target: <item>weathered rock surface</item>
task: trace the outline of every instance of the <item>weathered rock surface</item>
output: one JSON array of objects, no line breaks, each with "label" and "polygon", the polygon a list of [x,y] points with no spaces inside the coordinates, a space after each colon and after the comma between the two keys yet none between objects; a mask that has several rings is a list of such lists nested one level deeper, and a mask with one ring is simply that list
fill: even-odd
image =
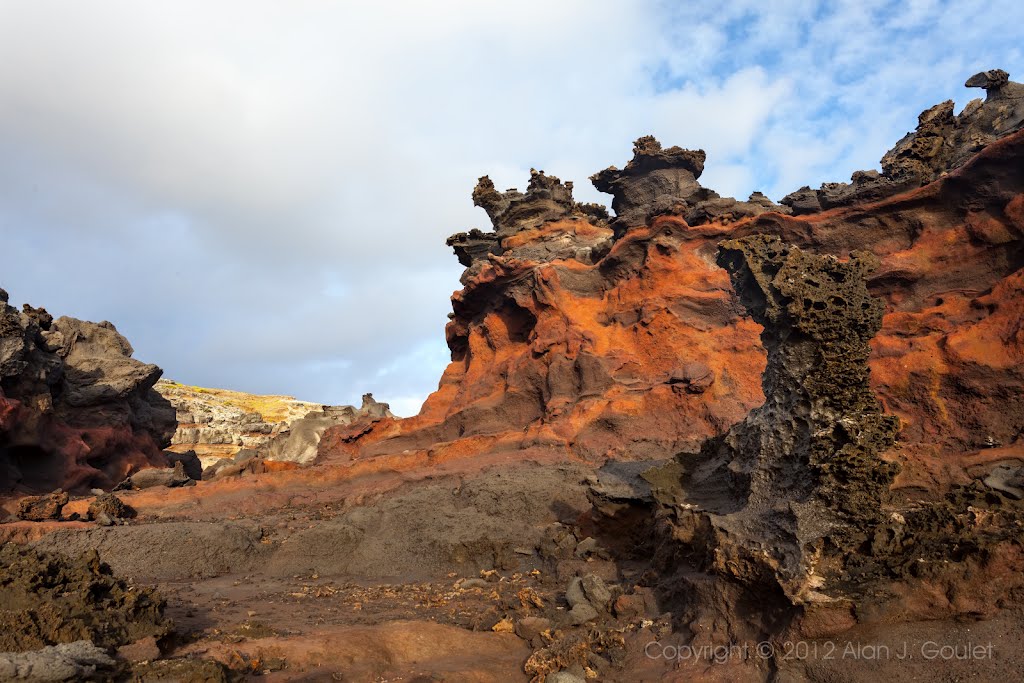
[{"label": "weathered rock surface", "polygon": [[770,210],[747,217],[686,220],[682,212],[640,211],[665,186],[692,207],[705,200],[694,187],[703,156],[678,149],[662,150],[652,139],[640,139],[632,169],[604,172],[604,181],[621,193],[622,212],[634,218],[612,221],[621,235],[596,263],[569,255],[573,249],[537,250],[535,243],[555,235],[588,247],[613,237],[605,222],[571,218],[530,219],[519,232],[504,218],[494,235],[502,249],[472,261],[455,296],[447,334],[453,360],[419,415],[402,421],[383,419],[365,433],[329,429],[320,450],[344,459],[419,448],[437,457],[473,449],[566,448],[583,457],[666,458],[680,451],[696,452],[707,437],[721,434],[764,400],[761,383],[765,352],[758,323],[744,316],[725,272],[715,262],[718,241],[754,234],[772,234],[801,249],[846,258],[853,251],[871,252],[879,265],[868,280],[868,291],[885,302],[881,329],[871,342],[871,387],[902,426],[895,487],[911,494],[942,495],[951,486],[987,477],[994,466],[1024,464],[1024,346],[1020,332],[1024,286],[1024,138],[1020,131],[1006,134],[1016,85],[1008,82],[990,108],[970,116],[1001,121],[987,128],[1001,135],[964,164],[953,148],[942,163],[961,164],[925,186],[866,204],[796,216]]},{"label": "weathered rock surface", "polygon": [[761,193],[755,191],[746,202],[722,197],[716,192],[700,185],[697,180],[703,172],[706,156],[704,150],[686,150],[676,146],[665,149],[653,136],[645,136],[634,142],[634,157],[622,171],[612,166],[590,177],[594,185],[600,191],[613,195],[612,207],[616,214],[613,224],[618,238],[631,227],[645,224],[654,216],[668,214],[682,216],[690,226],[716,221],[724,223],[770,211],[788,212],[787,208],[773,203]]},{"label": "weathered rock surface", "polygon": [[65,492],[59,490],[44,496],[31,496],[25,497],[18,501],[18,505],[15,516],[21,520],[31,521],[59,520],[64,506],[69,502],[69,495]]},{"label": "weathered rock surface", "polygon": [[856,171],[849,183],[826,183],[817,191],[804,187],[782,199],[781,203],[790,207],[795,214],[804,214],[859,203],[871,202],[921,186],[964,164],[975,154],[991,143],[1024,128],[1024,85],[1010,81],[1007,72],[997,69],[979,73],[967,80],[965,86],[985,89],[987,98],[972,100],[959,115],[954,115],[954,103],[950,99],[921,113],[916,131],[909,133],[884,155],[881,161],[882,171]]},{"label": "weathered rock surface", "polygon": [[0,681],[22,681],[26,683],[57,683],[83,681],[103,681],[112,680],[119,671],[117,663],[106,651],[86,639],[74,642],[45,647],[36,651],[9,653],[0,653]]},{"label": "weathered rock surface", "polygon": [[154,388],[175,408],[178,426],[172,438],[169,451],[176,452],[194,451],[204,467],[221,458],[232,458],[240,449],[263,449],[293,422],[300,419],[310,412],[322,410],[322,404],[299,401],[289,396],[247,394],[242,392],[185,385],[169,380],[160,380]]},{"label": "weathered rock surface", "polygon": [[113,576],[108,566],[100,561],[94,549],[74,559],[29,548],[6,544],[0,548],[0,652],[23,652],[57,644],[88,640],[102,647],[115,647],[152,635],[161,637],[169,631],[169,623],[163,618],[164,602],[153,590],[134,587]]},{"label": "weathered rock surface", "polygon": [[109,322],[91,323],[65,317],[55,320],[44,310],[25,305],[21,313],[9,305],[7,293],[0,289],[0,493],[17,488],[29,491],[49,490],[59,486],[69,490],[112,486],[133,468],[164,463],[160,449],[167,444],[174,429],[174,414],[169,405],[152,389],[162,370],[132,358],[132,347]]},{"label": "weathered rock surface", "polygon": [[670,507],[675,540],[690,544],[692,554],[707,557],[707,569],[730,575],[741,583],[759,584],[772,575],[777,585],[763,591],[780,590],[795,605],[812,599],[827,588],[819,572],[829,554],[855,551],[884,519],[882,507],[897,468],[879,457],[894,445],[899,420],[884,413],[869,384],[869,342],[881,327],[884,303],[868,294],[866,276],[878,263],[871,253],[854,254],[848,262],[787,246],[775,236],[757,235],[721,243],[718,261],[730,274],[742,304],[764,329],[761,336],[769,357],[763,379],[765,402],[725,434],[707,441],[697,456],[685,456],[650,477],[657,498]]}]

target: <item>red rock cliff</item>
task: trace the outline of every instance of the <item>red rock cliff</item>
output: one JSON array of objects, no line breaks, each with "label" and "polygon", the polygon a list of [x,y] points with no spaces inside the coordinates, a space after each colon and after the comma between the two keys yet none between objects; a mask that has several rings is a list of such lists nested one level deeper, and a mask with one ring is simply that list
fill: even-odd
[{"label": "red rock cliff", "polygon": [[744,314],[715,256],[720,240],[767,232],[813,252],[846,257],[853,249],[874,252],[881,264],[869,281],[870,292],[887,302],[881,330],[872,343],[871,382],[886,410],[901,418],[899,444],[887,457],[905,462],[896,486],[926,489],[966,480],[999,461],[1024,459],[1024,335],[1022,331],[1024,267],[1024,88],[996,70],[975,76],[967,84],[987,88],[988,101],[975,100],[957,117],[950,101],[922,113],[918,127],[883,158],[883,172],[857,172],[850,184],[829,183],[816,192],[805,188],[775,205],[757,192],[746,202],[720,197],[697,182],[704,165],[704,152],[662,147],[650,136],[636,141],[633,160],[622,170],[610,168],[591,178],[599,189],[613,194],[613,221],[598,207],[574,203],[571,184],[534,171],[527,192],[498,192],[484,176],[472,196],[492,219],[493,231],[461,233],[448,239],[466,268],[446,332],[453,361],[417,417],[379,423],[366,434],[334,429],[321,447],[323,457],[346,457],[424,448],[434,453],[547,445],[587,457],[653,458],[696,449],[706,437],[722,432],[763,401],[760,376],[766,364],[758,325]]}]

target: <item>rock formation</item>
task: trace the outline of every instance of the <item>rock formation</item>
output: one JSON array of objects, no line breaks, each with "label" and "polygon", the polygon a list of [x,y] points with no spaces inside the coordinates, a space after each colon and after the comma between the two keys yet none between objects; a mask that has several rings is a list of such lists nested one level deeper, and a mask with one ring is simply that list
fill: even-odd
[{"label": "rock formation", "polygon": [[616,214],[613,224],[617,236],[621,236],[628,228],[645,223],[654,216],[668,214],[681,216],[692,226],[713,221],[727,222],[769,211],[788,212],[787,208],[773,203],[761,193],[755,191],[746,202],[722,197],[716,192],[701,186],[697,180],[703,172],[706,156],[704,150],[686,150],[676,146],[666,149],[652,136],[645,136],[634,142],[634,157],[621,172],[613,166],[593,175],[591,179],[596,189],[613,195],[612,207]]},{"label": "rock formation", "polygon": [[242,465],[255,457],[265,460],[309,464],[315,460],[322,434],[328,427],[375,421],[392,415],[387,404],[375,401],[371,393],[364,395],[362,405],[358,409],[351,406],[329,406],[297,400],[289,396],[249,394],[235,391],[188,386],[167,380],[160,380],[155,388],[176,410],[178,426],[168,449],[173,459],[190,452],[199,458],[201,469],[212,468],[211,472],[226,466]]},{"label": "rock formation", "polygon": [[[467,449],[567,448],[585,457],[651,458],[698,450],[705,438],[722,433],[764,400],[759,380],[765,363],[759,325],[743,315],[726,274],[715,262],[718,241],[757,233],[774,234],[802,249],[845,258],[853,251],[871,252],[880,261],[867,286],[887,307],[870,358],[872,387],[903,426],[899,488],[932,490],[990,473],[986,467],[1020,448],[1024,417],[1020,334],[1024,212],[1018,84],[1008,82],[991,89],[987,103],[968,106],[930,156],[921,152],[927,125],[887,154],[882,178],[914,178],[910,185],[884,180],[885,189],[846,208],[793,214],[758,197],[746,203],[720,197],[696,183],[705,162],[703,152],[661,147],[652,137],[639,139],[625,170],[608,169],[593,177],[598,187],[613,193],[617,215],[610,223],[573,203],[569,187],[535,172],[528,193],[498,193],[483,179],[473,196],[490,213],[495,231],[470,239],[467,232],[450,239],[466,268],[446,331],[453,360],[419,415],[403,421],[383,420],[357,439],[343,430],[328,430],[321,451],[344,458],[413,449],[455,453]],[[984,147],[967,162],[962,159],[979,145]],[[983,83],[1001,83],[994,71]]]},{"label": "rock formation", "polygon": [[977,99],[970,101],[959,115],[954,115],[954,102],[948,100],[921,113],[916,131],[908,133],[881,160],[882,171],[856,171],[849,183],[826,183],[815,191],[806,186],[782,199],[781,203],[790,207],[795,214],[804,214],[859,203],[872,202],[901,192],[919,187],[966,163],[972,156],[993,142],[1024,128],[1024,85],[1010,81],[1007,72],[997,69],[975,74],[964,85],[985,89],[986,100]]},{"label": "rock formation", "polygon": [[91,323],[65,317],[54,320],[46,311],[25,305],[21,313],[8,304],[8,294],[0,289],[0,493],[17,488],[28,491],[50,490],[59,486],[69,489],[112,486],[134,468],[165,463],[160,449],[168,443],[175,426],[173,409],[152,389],[162,370],[132,358],[132,347],[110,322]]},{"label": "rock formation", "polygon": [[194,451],[205,467],[222,458],[231,458],[242,449],[260,450],[266,448],[273,439],[283,432],[287,432],[291,424],[312,412],[319,412],[324,407],[320,404],[299,401],[290,396],[256,395],[236,391],[189,386],[163,379],[156,383],[155,389],[175,408],[178,426],[172,438],[169,450],[176,453]]},{"label": "rock formation", "polygon": [[[932,678],[998,680],[1024,668],[1019,642],[1024,602],[1024,137],[1019,124],[1019,86],[996,70],[969,79],[990,97],[955,117],[945,104],[922,115],[920,128],[885,157],[882,169],[777,206],[757,194],[746,202],[723,198],[698,184],[705,154],[639,139],[631,163],[593,178],[614,197],[615,217],[573,201],[571,184],[535,171],[526,192],[498,191],[483,177],[472,196],[493,224],[449,239],[465,270],[446,332],[453,362],[418,416],[399,420],[367,397],[362,410],[340,410],[341,425],[316,410],[256,450],[245,448],[198,485],[124,491],[134,518],[110,499],[54,495],[24,504],[36,520],[0,524],[1,537],[30,545],[38,566],[49,550],[71,557],[96,547],[119,573],[158,583],[189,622],[180,660],[154,662],[154,672],[184,665],[189,654],[216,657],[240,674],[289,667],[285,676],[408,679],[457,671],[474,680],[904,680]],[[921,642],[961,646],[989,642],[988,656],[967,660],[922,657]],[[192,459],[133,480],[181,478]],[[314,467],[272,462],[269,457],[306,461],[316,452]],[[846,654],[854,643],[874,648],[863,658]]]},{"label": "rock formation", "polygon": [[785,596],[799,603],[822,589],[819,565],[824,554],[857,547],[882,520],[881,504],[894,477],[896,467],[879,459],[895,442],[899,421],[884,414],[869,384],[869,342],[881,327],[883,302],[868,295],[865,276],[878,262],[871,253],[856,254],[848,261],[810,254],[787,246],[774,236],[757,235],[721,243],[718,261],[729,272],[743,306],[764,329],[761,335],[768,358],[763,380],[765,402],[725,434],[706,441],[699,455],[681,457],[681,499],[667,501],[684,507],[680,514],[702,518],[685,522],[688,528],[699,529],[717,568],[735,573],[740,581],[755,582],[772,573]]}]

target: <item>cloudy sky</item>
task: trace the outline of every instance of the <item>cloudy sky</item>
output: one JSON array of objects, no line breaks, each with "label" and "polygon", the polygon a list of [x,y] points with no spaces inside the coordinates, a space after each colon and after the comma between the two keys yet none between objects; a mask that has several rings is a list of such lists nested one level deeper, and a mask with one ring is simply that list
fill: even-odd
[{"label": "cloudy sky", "polygon": [[585,182],[590,173],[629,160],[632,140],[643,134],[709,152],[703,183],[729,196],[761,190],[776,199],[804,184],[847,179],[853,170],[872,167],[928,106],[952,97],[958,109],[982,92],[961,87],[974,72],[999,66],[1024,81],[1024,7],[1019,0],[687,3],[602,0],[380,2],[246,1],[194,2],[0,0],[0,282],[16,305],[27,301],[59,314],[114,322],[143,358],[179,381],[335,403],[355,403],[366,390],[409,415],[434,388],[448,358],[443,329],[461,269],[443,242],[448,234],[489,224],[469,198],[477,177],[489,173],[499,187],[525,186],[531,166],[576,182],[578,199],[608,202]]}]

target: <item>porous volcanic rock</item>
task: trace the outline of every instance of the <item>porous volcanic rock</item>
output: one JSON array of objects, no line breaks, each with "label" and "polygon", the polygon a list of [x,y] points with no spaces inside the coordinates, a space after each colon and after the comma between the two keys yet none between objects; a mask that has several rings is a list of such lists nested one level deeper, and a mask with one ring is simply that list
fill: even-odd
[{"label": "porous volcanic rock", "polygon": [[[867,275],[878,263],[872,253],[854,253],[849,260],[810,254],[766,234],[721,242],[719,261],[730,273],[742,304],[761,325],[769,360],[763,377],[766,402],[725,434],[708,440],[698,455],[682,454],[668,464],[645,472],[657,509],[655,566],[660,570],[662,594],[695,643],[717,645],[773,638],[814,638],[843,632],[858,623],[993,616],[1002,608],[1019,607],[1024,553],[1018,534],[1024,523],[1024,505],[1010,492],[976,482],[952,485],[943,497],[911,500],[890,490],[899,465],[892,462],[899,420],[885,413],[869,384],[869,341],[880,329],[884,302],[868,294]],[[937,585],[945,594],[944,600],[933,599]],[[650,499],[642,493],[632,496],[637,503]]]},{"label": "porous volcanic rock", "polygon": [[19,500],[17,509],[15,514],[17,518],[28,521],[59,520],[64,506],[69,502],[69,495],[65,492],[59,490],[44,496],[28,496]]},{"label": "porous volcanic rock", "polygon": [[773,575],[776,585],[793,604],[808,600],[824,589],[818,570],[824,554],[858,547],[883,520],[881,507],[897,468],[879,457],[894,445],[899,420],[884,413],[869,383],[869,340],[880,330],[884,303],[868,293],[865,275],[879,263],[872,253],[855,253],[849,261],[811,254],[785,244],[776,236],[756,235],[721,243],[718,261],[729,272],[744,307],[763,328],[762,337],[768,358],[763,380],[765,402],[723,435],[707,440],[698,456],[684,455],[650,481],[662,484],[671,471],[680,471],[679,481],[655,490],[655,496],[672,507],[673,523],[681,529],[673,538],[701,546],[709,566],[744,583],[759,583]]},{"label": "porous volcanic rock", "polygon": [[134,468],[165,463],[160,449],[168,443],[175,427],[174,411],[152,388],[162,372],[158,367],[132,359],[132,347],[110,322],[92,323],[66,317],[54,319],[46,311],[25,305],[20,313],[8,304],[8,294],[0,289],[0,493],[13,490],[44,491],[60,486],[69,490],[112,486]]},{"label": "porous volcanic rock", "polygon": [[134,587],[113,576],[109,567],[101,562],[95,550],[74,559],[12,544],[0,546],[0,652],[23,652],[57,644],[88,640],[104,648],[120,646],[148,636],[162,637],[169,632],[170,624],[163,616],[165,603],[161,597],[150,589]]}]

